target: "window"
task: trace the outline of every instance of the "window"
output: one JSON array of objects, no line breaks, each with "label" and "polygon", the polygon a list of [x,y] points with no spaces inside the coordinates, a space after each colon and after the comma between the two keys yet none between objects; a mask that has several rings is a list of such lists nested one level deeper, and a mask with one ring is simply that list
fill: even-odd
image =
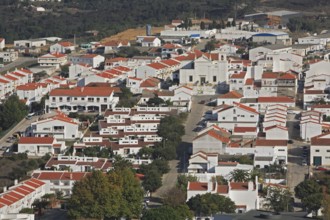
[{"label": "window", "polygon": [[62,101],[63,98],[61,97],[60,96],[59,101]]},{"label": "window", "polygon": [[222,117],[223,120],[225,120],[225,117]]},{"label": "window", "polygon": [[250,115],[251,118],[255,117],[253,116],[255,115]]},{"label": "window", "polygon": [[330,152],[330,150],[327,150],[327,152]]},{"label": "window", "polygon": [[107,102],[107,98],[104,98],[104,102]]},{"label": "window", "polygon": [[52,101],[55,101],[55,97],[52,97]]},{"label": "window", "polygon": [[277,151],[281,151],[284,152],[286,150],[284,149],[280,149]]},{"label": "window", "polygon": [[189,78],[189,82],[192,82],[193,80],[193,76],[190,75]]},{"label": "window", "polygon": [[316,151],[315,149],[315,152],[319,152],[321,151],[317,149]]},{"label": "window", "polygon": [[77,100],[77,97],[74,97],[74,100]]},{"label": "window", "polygon": [[217,77],[215,76],[213,76],[213,82],[216,82],[217,81]]}]

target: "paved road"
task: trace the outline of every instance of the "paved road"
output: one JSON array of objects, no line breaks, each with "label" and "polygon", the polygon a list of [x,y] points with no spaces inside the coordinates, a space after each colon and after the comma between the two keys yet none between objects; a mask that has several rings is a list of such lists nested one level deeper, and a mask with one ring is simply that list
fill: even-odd
[{"label": "paved road", "polygon": [[177,177],[179,172],[186,170],[189,154],[188,150],[191,148],[191,144],[196,134],[193,130],[197,125],[200,121],[203,115],[207,110],[213,108],[204,104],[199,104],[199,102],[203,100],[208,101],[218,96],[216,95],[206,95],[204,96],[193,96],[192,105],[192,109],[188,116],[187,120],[185,124],[185,130],[186,134],[182,137],[182,142],[179,147],[178,152],[178,156],[180,160],[175,160],[169,161],[170,170],[169,173],[164,175],[162,180],[163,186],[158,189],[154,194],[153,192],[153,197],[161,197],[166,194],[169,190],[173,188],[176,184]]},{"label": "paved road", "polygon": [[0,73],[4,72],[9,71],[14,68],[17,67],[24,65],[25,63],[30,64],[34,63],[33,62],[37,63],[37,58],[29,57],[19,57],[17,60],[11,63],[4,66],[5,67],[0,68]]},{"label": "paved road", "polygon": [[45,117],[49,117],[55,114],[56,113],[50,113],[45,115],[39,116],[32,116],[32,118],[28,120],[24,118],[21,122],[20,122],[12,129],[5,135],[0,139],[0,155],[1,157],[3,152],[1,149],[3,147],[9,147],[13,144],[11,143],[6,142],[8,137],[10,137],[16,132],[25,132],[27,128],[31,125],[32,122],[36,122],[40,117],[47,118]]}]

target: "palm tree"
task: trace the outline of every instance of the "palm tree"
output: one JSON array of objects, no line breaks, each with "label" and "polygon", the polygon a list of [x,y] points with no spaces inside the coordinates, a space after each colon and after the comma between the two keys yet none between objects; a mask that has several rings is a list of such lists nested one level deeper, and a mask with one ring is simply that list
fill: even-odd
[{"label": "palm tree", "polygon": [[250,175],[248,171],[239,169],[237,169],[230,172],[230,177],[231,175],[230,181],[239,182],[245,182],[249,180]]}]

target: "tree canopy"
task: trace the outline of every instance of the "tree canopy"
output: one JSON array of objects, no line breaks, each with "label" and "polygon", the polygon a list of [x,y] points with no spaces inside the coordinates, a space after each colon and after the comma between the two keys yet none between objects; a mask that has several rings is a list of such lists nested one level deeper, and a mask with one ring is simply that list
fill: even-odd
[{"label": "tree canopy", "polygon": [[229,198],[221,195],[208,193],[206,194],[201,195],[197,195],[194,197],[190,198],[187,204],[191,210],[195,211],[195,215],[201,215],[208,216],[221,212],[230,213],[234,213],[236,208],[235,203]]},{"label": "tree canopy", "polygon": [[315,181],[317,180],[312,179],[308,179],[298,184],[295,188],[295,194],[297,198],[301,199],[303,206],[309,211],[316,211],[321,207],[323,198],[321,193],[322,189],[318,182]]},{"label": "tree canopy", "polygon": [[156,220],[154,219],[161,220],[169,220],[169,219],[173,220],[192,219],[192,214],[188,207],[185,205],[180,205],[176,207],[168,206],[162,206],[157,208],[145,210],[143,214],[142,220]]},{"label": "tree canopy", "polygon": [[120,169],[115,169],[106,174],[105,174],[100,171],[94,171],[89,175],[80,181],[75,183],[72,191],[72,195],[68,203],[68,213],[71,218],[116,218],[123,217],[132,218],[137,217],[141,214],[142,210],[143,190],[142,190],[138,181],[134,176],[134,175],[130,168],[124,168]]}]

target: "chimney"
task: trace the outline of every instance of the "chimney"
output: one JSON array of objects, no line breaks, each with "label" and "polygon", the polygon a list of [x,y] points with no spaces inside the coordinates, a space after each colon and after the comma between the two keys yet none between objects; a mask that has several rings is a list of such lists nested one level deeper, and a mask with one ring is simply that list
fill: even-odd
[{"label": "chimney", "polygon": [[15,179],[14,181],[14,185],[17,185],[18,183],[18,179]]},{"label": "chimney", "polygon": [[208,192],[212,192],[213,190],[213,182],[212,181],[208,181],[208,186],[207,190]]},{"label": "chimney", "polygon": [[7,190],[7,186],[4,186],[3,188],[3,192],[6,192]]},{"label": "chimney", "polygon": [[248,191],[253,191],[254,187],[254,183],[251,181],[249,181],[248,184]]},{"label": "chimney", "polygon": [[72,180],[73,179],[72,174],[71,172],[70,174],[70,180]]}]

